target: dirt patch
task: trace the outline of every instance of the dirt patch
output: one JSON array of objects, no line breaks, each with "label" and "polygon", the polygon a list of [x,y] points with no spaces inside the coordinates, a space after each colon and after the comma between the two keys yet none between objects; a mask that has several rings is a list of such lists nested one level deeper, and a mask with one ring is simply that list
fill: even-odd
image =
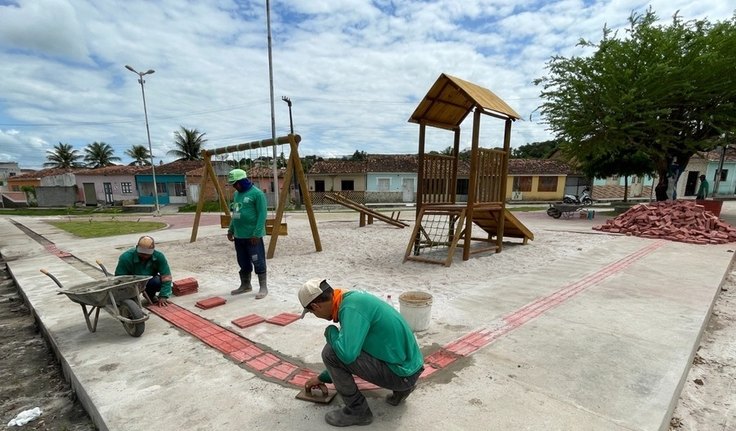
[{"label": "dirt patch", "polygon": [[90,431],[96,429],[90,418],[75,397],[69,385],[65,380],[58,362],[38,330],[34,320],[19,294],[16,286],[8,273],[5,262],[0,259],[0,361],[3,365],[0,369],[0,420],[3,427],[20,412],[38,407],[42,412],[40,417],[17,429],[30,430],[43,430]]}]

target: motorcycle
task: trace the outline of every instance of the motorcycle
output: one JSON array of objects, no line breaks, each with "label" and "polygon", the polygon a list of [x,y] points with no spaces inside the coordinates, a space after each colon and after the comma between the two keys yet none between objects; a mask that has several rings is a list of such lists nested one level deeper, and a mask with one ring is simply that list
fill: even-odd
[{"label": "motorcycle", "polygon": [[571,194],[566,194],[563,198],[563,202],[567,204],[576,204],[580,205],[581,204],[585,206],[591,206],[593,203],[590,193],[590,188],[586,186],[583,190],[581,196],[579,197],[575,195]]}]

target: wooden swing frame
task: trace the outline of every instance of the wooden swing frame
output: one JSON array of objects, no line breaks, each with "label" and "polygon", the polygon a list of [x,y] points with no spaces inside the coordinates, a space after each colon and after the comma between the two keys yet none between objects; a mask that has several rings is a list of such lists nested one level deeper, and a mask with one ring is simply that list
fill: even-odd
[{"label": "wooden swing frame", "polygon": [[276,139],[267,139],[202,151],[204,167],[200,188],[200,197],[198,201],[190,242],[196,241],[201,216],[204,206],[204,191],[208,181],[212,181],[217,192],[220,205],[224,210],[226,217],[230,217],[230,213],[211,161],[213,155],[223,154],[283,144],[290,144],[290,153],[284,177],[283,185],[280,190],[279,199],[272,225],[267,255],[267,259],[273,258],[278,238],[282,233],[282,221],[293,173],[295,172],[303,198],[311,229],[316,251],[321,252],[322,248],[316,221],[304,171],[298,153],[298,144],[301,140],[300,135],[290,134]]}]

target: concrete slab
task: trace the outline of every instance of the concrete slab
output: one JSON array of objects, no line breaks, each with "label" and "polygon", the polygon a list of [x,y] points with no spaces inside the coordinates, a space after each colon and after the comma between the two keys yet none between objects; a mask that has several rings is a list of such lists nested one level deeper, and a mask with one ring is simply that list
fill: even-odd
[{"label": "concrete slab", "polygon": [[[426,356],[478,329],[498,332],[472,354],[460,358],[426,378],[404,406],[393,408],[380,401],[386,390],[368,391],[376,429],[426,430],[431,429],[667,430],[670,415],[721,282],[732,261],[733,245],[699,246],[619,236],[602,243],[568,253],[570,257],[535,265],[521,265],[514,271],[498,268],[499,277],[489,277],[473,259],[462,263],[464,277],[446,268],[414,263],[401,266],[402,249],[351,260],[353,268],[335,268],[355,278],[355,289],[365,286],[378,266],[386,279],[401,271],[414,274],[408,281],[422,287],[431,283],[457,286],[457,294],[442,293],[443,308],[434,311],[431,329],[416,335]],[[88,332],[79,306],[70,302],[38,268],[48,268],[65,285],[96,279],[95,271],[81,269],[50,253],[19,229],[16,222],[48,238],[91,268],[99,258],[111,269],[121,251],[135,243],[138,234],[94,240],[80,240],[54,229],[41,220],[0,218],[0,253],[9,258],[8,266],[52,342],[74,387],[98,427],[103,430],[154,429],[162,430],[331,429],[323,420],[324,413],[339,405],[322,406],[293,399],[298,390],[252,371],[189,334],[152,315],[141,338],[130,338],[117,320],[102,312],[96,333]],[[252,295],[227,296],[227,304],[206,311],[195,308],[196,302],[208,297],[227,295],[237,277],[224,266],[212,265],[213,271],[204,273],[196,267],[176,268],[175,279],[193,275],[199,282],[199,292],[174,299],[177,305],[200,315],[213,324],[244,337],[306,369],[319,371],[324,322],[309,318],[283,326],[262,323],[241,329],[231,322],[250,313],[269,318],[285,312],[298,312],[292,287],[308,273],[311,258],[336,259],[340,252],[331,232],[349,228],[340,219],[354,221],[353,214],[318,214],[318,220],[342,223],[321,225],[325,255],[303,257],[313,245],[297,237],[289,240],[305,243],[302,249],[284,250],[271,286],[277,286],[266,300],[254,301]],[[519,217],[538,231],[590,232],[590,220],[554,220],[540,212]],[[157,243],[188,252],[189,228],[156,231]],[[223,231],[215,226],[200,227],[199,237],[213,253],[221,252]],[[382,230],[364,230],[381,239]],[[503,261],[503,253],[485,258]],[[539,247],[568,246],[552,242]],[[290,236],[299,234],[290,227]]]}]

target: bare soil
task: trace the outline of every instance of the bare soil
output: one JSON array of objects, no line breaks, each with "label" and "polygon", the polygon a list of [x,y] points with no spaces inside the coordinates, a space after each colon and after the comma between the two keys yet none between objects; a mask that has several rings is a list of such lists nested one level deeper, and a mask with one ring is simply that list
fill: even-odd
[{"label": "bare soil", "polygon": [[1,426],[5,427],[18,413],[38,407],[42,410],[42,416],[17,429],[28,430],[42,430],[91,431],[96,429],[83,407],[76,400],[71,388],[64,378],[59,364],[37,327],[34,319],[20,296],[3,260],[0,260],[0,364],[0,414]]}]

